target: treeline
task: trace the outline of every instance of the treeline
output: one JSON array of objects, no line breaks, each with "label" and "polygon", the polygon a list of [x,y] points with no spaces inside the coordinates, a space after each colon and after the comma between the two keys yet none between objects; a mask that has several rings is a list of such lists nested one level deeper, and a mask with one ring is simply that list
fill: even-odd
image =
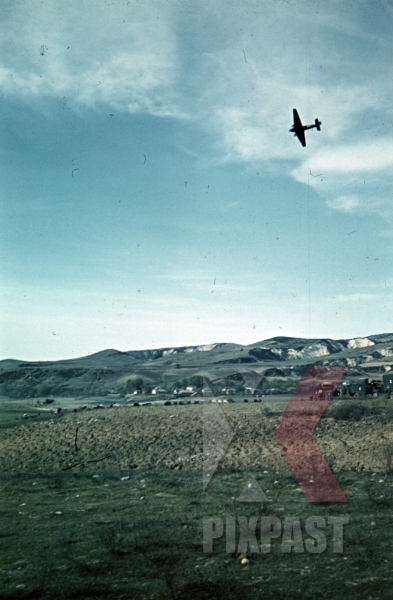
[{"label": "treeline", "polygon": [[142,393],[149,394],[155,388],[161,389],[168,393],[172,393],[176,390],[185,389],[189,386],[193,386],[200,390],[202,389],[204,380],[202,376],[192,376],[180,379],[173,382],[167,382],[153,383],[145,381],[140,377],[135,377],[128,379],[125,385],[121,386],[117,389],[118,393],[125,395],[134,393],[136,391]]},{"label": "treeline", "polygon": [[[84,397],[88,396],[105,397],[114,394],[124,397],[133,393],[150,394],[155,387],[169,394],[193,386],[199,394],[205,386],[210,388],[215,396],[222,394],[222,390],[226,388],[236,393],[244,393],[247,385],[241,374],[236,372],[218,380],[212,381],[208,378],[197,375],[181,378],[170,382],[159,382],[137,376],[129,377],[125,383],[118,384],[116,372],[110,369],[35,369],[15,369],[0,373],[0,395],[13,398],[40,398],[49,396],[62,397]],[[274,376],[263,377],[258,386],[259,394],[286,394],[294,392],[299,382],[299,377],[282,377]]]}]

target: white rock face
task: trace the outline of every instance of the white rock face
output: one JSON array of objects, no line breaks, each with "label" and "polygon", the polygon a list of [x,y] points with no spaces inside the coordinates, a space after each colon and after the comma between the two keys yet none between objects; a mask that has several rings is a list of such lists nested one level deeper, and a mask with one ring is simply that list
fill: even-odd
[{"label": "white rock face", "polygon": [[280,357],[283,355],[283,350],[281,349],[271,349],[271,353],[272,352]]},{"label": "white rock face", "polygon": [[202,345],[197,347],[196,350],[199,351],[209,351],[215,348],[216,346],[216,344],[211,344],[209,345]]},{"label": "white rock face", "polygon": [[[204,345],[193,347],[189,347],[184,350],[185,353],[192,353],[198,351],[209,351],[215,348],[217,344],[211,344],[209,345]],[[178,354],[178,350],[174,348],[166,350],[163,351],[163,356],[174,354]]]},{"label": "white rock face", "polygon": [[326,356],[330,354],[328,350],[325,345],[321,344],[312,344],[298,351],[294,349],[288,349],[288,357],[289,359],[293,358],[296,359],[316,357]]},{"label": "white rock face", "polygon": [[382,356],[388,357],[393,356],[393,348],[386,348],[384,349],[380,349],[379,351]]},{"label": "white rock face", "polygon": [[354,338],[356,339],[349,340],[347,345],[348,349],[351,349],[362,348],[375,345],[372,341],[367,338]]},{"label": "white rock face", "polygon": [[211,344],[207,345],[203,345],[194,347],[187,348],[185,351],[187,353],[191,353],[196,351],[203,352],[210,351],[216,347],[216,344]]},{"label": "white rock face", "polygon": [[297,359],[302,358],[302,354],[301,352],[291,348],[289,350],[288,348],[287,357],[290,359]]}]

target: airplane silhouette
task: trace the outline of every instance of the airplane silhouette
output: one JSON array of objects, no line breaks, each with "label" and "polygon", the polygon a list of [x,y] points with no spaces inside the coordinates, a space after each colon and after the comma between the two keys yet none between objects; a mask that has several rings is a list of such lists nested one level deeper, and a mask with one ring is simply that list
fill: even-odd
[{"label": "airplane silhouette", "polygon": [[298,138],[303,147],[306,147],[305,130],[315,128],[320,132],[320,127],[322,123],[316,117],[314,125],[303,125],[296,109],[293,109],[293,117],[294,123],[289,131],[294,133]]}]

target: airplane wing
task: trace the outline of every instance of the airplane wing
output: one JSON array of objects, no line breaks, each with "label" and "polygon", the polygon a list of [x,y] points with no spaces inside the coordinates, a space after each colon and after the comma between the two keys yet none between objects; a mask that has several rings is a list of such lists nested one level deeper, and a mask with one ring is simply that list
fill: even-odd
[{"label": "airplane wing", "polygon": [[300,127],[298,126],[302,127],[301,119],[300,118],[296,109],[293,109],[293,119],[295,128]]},{"label": "airplane wing", "polygon": [[305,133],[303,129],[303,128],[296,129],[296,135],[304,148],[306,145]]},{"label": "airplane wing", "polygon": [[293,109],[293,119],[294,123],[293,126],[293,130],[304,148],[306,145],[305,134],[303,126],[300,118],[296,109]]}]

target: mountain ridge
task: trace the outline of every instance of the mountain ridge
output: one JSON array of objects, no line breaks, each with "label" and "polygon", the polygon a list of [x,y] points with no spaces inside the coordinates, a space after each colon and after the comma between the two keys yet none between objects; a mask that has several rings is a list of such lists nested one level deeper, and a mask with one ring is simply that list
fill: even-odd
[{"label": "mountain ridge", "polygon": [[[296,347],[301,345],[310,347],[314,344],[325,345],[331,348],[330,354],[347,349],[365,348],[381,343],[393,343],[393,333],[384,333],[346,339],[342,338],[337,340],[330,338],[300,338],[288,336],[277,336],[246,345],[227,342],[220,342],[202,345],[180,346],[172,346],[142,350],[132,350],[122,351],[115,349],[106,349],[87,355],[75,358],[54,360],[32,361],[10,358],[0,360],[0,367],[16,365],[43,366],[90,362],[100,361],[106,359],[122,357],[136,358],[151,360],[155,360],[171,354],[171,355],[196,352],[209,352],[217,348],[223,348],[227,350],[237,348],[244,350],[262,346],[269,348],[274,345],[278,349],[292,341]],[[360,342],[360,344],[351,347],[351,343]],[[363,346],[361,342],[365,342]]]},{"label": "mountain ridge", "polygon": [[393,369],[393,333],[386,333],[354,338],[336,340],[328,338],[299,338],[279,336],[244,346],[232,343],[222,343],[141,350],[120,351],[115,349],[107,349],[84,357],[55,361],[22,361],[7,359],[0,361],[0,395],[7,397],[84,396],[105,396],[116,393],[123,396],[131,390],[133,380],[142,379],[144,388],[169,386],[176,382],[184,386],[189,379],[196,376],[223,383],[248,370],[263,372],[266,379],[276,379],[282,387],[285,380],[293,382],[301,377],[308,366],[346,366],[348,378],[378,376]]}]

